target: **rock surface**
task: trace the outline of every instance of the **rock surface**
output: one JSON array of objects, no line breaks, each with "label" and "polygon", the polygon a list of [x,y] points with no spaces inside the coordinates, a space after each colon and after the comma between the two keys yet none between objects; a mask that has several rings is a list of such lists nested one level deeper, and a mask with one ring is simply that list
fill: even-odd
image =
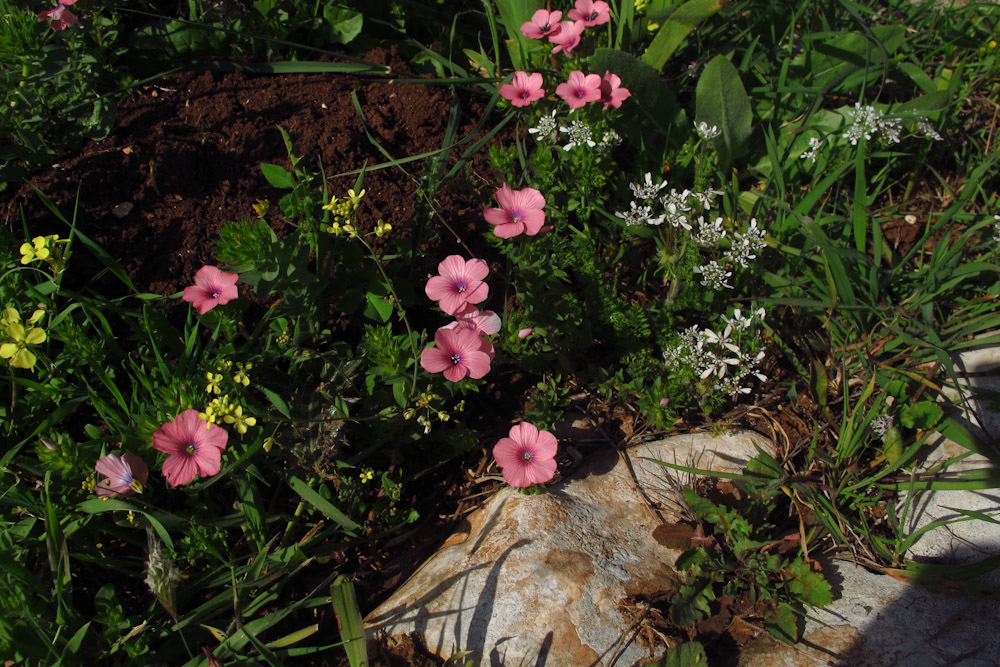
[{"label": "rock surface", "polygon": [[679,579],[672,566],[680,552],[663,547],[651,536],[657,525],[682,519],[678,491],[687,476],[649,461],[646,457],[705,469],[736,471],[761,448],[771,448],[766,440],[752,432],[714,437],[707,434],[683,435],[641,445],[594,461],[541,495],[527,496],[507,487],[469,517],[465,530],[455,534],[395,594],[365,619],[369,636],[417,633],[429,650],[444,658],[466,650],[476,665],[544,664],[548,667],[578,667],[582,665],[628,665],[655,658],[656,648],[645,647],[636,637],[638,606],[630,603],[634,597],[674,590]]}]

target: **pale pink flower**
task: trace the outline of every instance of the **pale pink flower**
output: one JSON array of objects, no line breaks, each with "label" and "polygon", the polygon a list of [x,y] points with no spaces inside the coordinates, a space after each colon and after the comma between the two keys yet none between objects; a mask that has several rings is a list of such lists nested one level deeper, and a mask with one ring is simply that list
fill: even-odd
[{"label": "pale pink flower", "polygon": [[61,0],[55,9],[50,10],[39,13],[37,17],[40,20],[51,20],[50,27],[54,30],[63,30],[68,27],[73,26],[79,26],[79,22],[77,18],[67,7],[76,3],[77,0]]},{"label": "pale pink flower", "polygon": [[603,0],[576,0],[574,9],[569,10],[568,14],[568,18],[572,20],[581,22],[587,27],[591,27],[609,22],[610,20],[610,8],[608,3]]},{"label": "pale pink flower", "polygon": [[563,99],[574,109],[583,107],[587,103],[600,100],[602,80],[598,74],[590,74],[584,75],[582,71],[571,71],[567,82],[559,84],[556,89],[556,94]]},{"label": "pale pink flower", "polygon": [[530,236],[537,235],[544,223],[545,218],[544,209],[546,201],[539,191],[531,187],[518,190],[513,190],[505,184],[494,194],[501,208],[489,208],[484,211],[484,217],[490,224],[495,225],[494,232],[498,238],[511,238],[524,233]]},{"label": "pale pink flower", "polygon": [[451,255],[441,262],[438,267],[439,275],[430,278],[425,287],[425,292],[430,299],[438,301],[441,309],[448,314],[454,314],[465,310],[468,306],[484,301],[488,296],[489,290],[488,285],[482,280],[488,275],[489,269],[485,260],[474,258],[466,261],[459,255]]},{"label": "pale pink flower", "polygon": [[189,409],[181,413],[175,420],[164,425],[153,434],[154,448],[169,455],[163,465],[163,472],[170,486],[176,486],[190,482],[199,476],[206,477],[218,474],[221,468],[221,455],[227,444],[228,432],[223,428],[200,419],[197,410]]},{"label": "pale pink flower", "polygon": [[549,35],[549,41],[557,45],[552,50],[553,54],[563,51],[568,55],[578,46],[582,38],[582,34],[586,26],[582,21],[564,21],[559,23],[559,30]]},{"label": "pale pink flower", "polygon": [[106,478],[98,482],[95,490],[98,497],[105,497],[117,495],[124,497],[141,492],[147,480],[148,474],[148,466],[141,458],[129,453],[121,455],[109,454],[98,460],[95,465],[96,472]]},{"label": "pale pink flower", "polygon": [[600,87],[601,97],[600,101],[603,103],[606,109],[610,107],[620,108],[624,100],[631,96],[631,92],[627,89],[621,86],[621,78],[607,70],[602,79]]},{"label": "pale pink flower", "polygon": [[486,375],[490,369],[490,355],[482,349],[483,338],[471,330],[464,328],[451,329],[443,327],[435,333],[435,346],[424,349],[421,354],[421,366],[427,371],[432,373],[443,372],[446,379],[453,382],[457,382],[467,377],[478,379]]},{"label": "pale pink flower", "polygon": [[509,437],[501,438],[493,448],[493,456],[502,469],[503,476],[510,485],[516,487],[525,487],[546,482],[553,478],[557,465],[554,459],[557,449],[557,441],[554,435],[547,431],[540,431],[530,422],[523,422],[511,428]]},{"label": "pale pink flower", "polygon": [[182,299],[192,303],[200,314],[204,314],[218,305],[222,305],[239,297],[236,285],[238,274],[224,272],[213,266],[204,266],[196,272],[194,279],[195,285],[184,288]]},{"label": "pale pink flower", "polygon": [[456,321],[444,327],[451,329],[462,328],[472,330],[478,335],[489,335],[496,334],[501,329],[501,319],[495,312],[488,310],[480,312],[476,307],[471,307],[466,310],[456,314]]},{"label": "pale pink flower", "polygon": [[542,87],[543,81],[542,74],[538,73],[527,74],[523,71],[516,71],[513,76],[512,83],[501,85],[499,90],[502,97],[510,101],[514,107],[523,107],[540,98],[546,93]]},{"label": "pale pink flower", "polygon": [[533,333],[533,328],[523,328],[518,331],[517,335],[519,339],[523,339],[529,336]]},{"label": "pale pink flower", "polygon": [[534,39],[540,39],[556,32],[560,29],[559,22],[562,16],[562,11],[556,11],[550,12],[544,9],[539,9],[533,15],[530,21],[523,23],[521,27],[521,32],[527,37]]}]

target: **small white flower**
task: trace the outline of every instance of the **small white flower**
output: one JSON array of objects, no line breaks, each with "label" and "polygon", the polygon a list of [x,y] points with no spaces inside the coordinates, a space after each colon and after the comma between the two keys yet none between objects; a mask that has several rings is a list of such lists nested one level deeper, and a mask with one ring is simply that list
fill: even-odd
[{"label": "small white flower", "polygon": [[528,129],[529,134],[536,134],[536,141],[540,141],[551,136],[558,126],[556,119],[556,110],[553,110],[550,116],[541,116],[536,126]]},{"label": "small white flower", "polygon": [[752,217],[750,227],[742,234],[738,232],[734,235],[735,239],[731,249],[729,255],[733,262],[744,268],[748,267],[748,260],[756,259],[755,252],[766,247],[765,234],[763,230],[756,227],[756,219]]},{"label": "small white flower", "polygon": [[723,227],[723,217],[717,217],[714,222],[706,222],[703,216],[698,218],[699,226],[698,232],[691,237],[698,245],[705,246],[716,246],[721,239],[724,238],[726,233]]},{"label": "small white flower", "polygon": [[690,196],[699,202],[705,210],[711,210],[711,209],[716,197],[722,194],[722,191],[717,191],[709,189],[703,192],[694,192],[690,193]]},{"label": "small white flower", "polygon": [[630,183],[629,187],[633,194],[633,198],[642,200],[655,198],[663,188],[667,186],[667,182],[663,181],[653,186],[651,173],[647,172],[644,177],[645,184],[637,183]]},{"label": "small white flower", "polygon": [[721,130],[716,125],[708,126],[707,122],[702,121],[695,126],[696,132],[702,139],[711,140],[717,137],[721,134]]},{"label": "small white flower", "polygon": [[593,141],[591,128],[583,121],[575,120],[571,122],[569,128],[560,126],[560,132],[567,134],[570,140],[567,144],[563,146],[564,150],[568,151],[577,146],[585,144],[591,147],[596,146],[596,142]]},{"label": "small white flower", "polygon": [[643,224],[658,225],[662,224],[664,220],[664,216],[653,217],[652,207],[643,205],[638,205],[633,200],[630,204],[631,210],[627,212],[616,212],[615,216],[624,220],[628,226]]},{"label": "small white flower", "polygon": [[621,144],[622,140],[621,136],[612,130],[605,132],[598,144],[599,147],[605,150],[609,150]]},{"label": "small white flower", "polygon": [[822,139],[816,137],[810,138],[810,149],[803,152],[800,156],[801,159],[808,159],[813,163],[815,163],[817,159],[817,152],[822,145]]},{"label": "small white flower", "polygon": [[694,268],[693,272],[701,274],[702,278],[700,282],[701,285],[717,290],[724,288],[730,288],[734,287],[725,281],[732,276],[732,271],[725,271],[725,267],[719,265],[717,261],[711,260],[708,264]]},{"label": "small white flower", "polygon": [[925,137],[932,139],[934,141],[941,141],[944,139],[931,124],[928,118],[919,118],[915,121],[917,127]]}]

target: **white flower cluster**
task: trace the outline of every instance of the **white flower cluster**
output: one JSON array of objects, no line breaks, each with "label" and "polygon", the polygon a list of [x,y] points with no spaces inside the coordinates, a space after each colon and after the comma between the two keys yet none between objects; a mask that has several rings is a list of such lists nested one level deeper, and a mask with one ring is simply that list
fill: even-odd
[{"label": "white flower cluster", "polygon": [[528,129],[529,134],[534,134],[537,141],[541,141],[549,137],[554,133],[558,126],[556,118],[556,110],[553,110],[551,115],[540,117],[536,126]]},{"label": "white flower cluster", "polygon": [[564,151],[568,151],[577,146],[585,144],[592,148],[597,145],[592,138],[592,129],[583,121],[575,120],[570,123],[569,127],[560,126],[559,129],[561,133],[567,134],[569,138],[569,142],[563,146]]},{"label": "white flower cluster", "polygon": [[[635,199],[630,203],[630,212],[616,212],[615,216],[624,220],[627,225],[643,224],[660,225],[666,222],[672,226],[692,230],[690,215],[695,205],[700,205],[703,210],[710,210],[721,191],[709,190],[702,192],[693,192],[686,189],[680,192],[672,188],[669,193],[659,194],[668,186],[664,180],[657,184],[653,183],[651,174],[647,172],[642,183],[630,183],[629,187]],[[659,204],[657,208],[663,211],[659,216],[654,209],[654,204]]]},{"label": "white flower cluster", "polygon": [[[721,263],[713,260],[702,266],[694,267],[694,272],[701,275],[700,284],[713,289],[732,288],[726,281],[733,273],[725,269],[730,265],[737,265],[743,268],[748,268],[750,260],[756,259],[756,252],[766,247],[765,234],[763,230],[757,227],[757,220],[753,218],[748,229],[743,233],[735,232],[731,247],[728,252],[723,255]],[[701,226],[698,233],[692,238],[701,245],[701,240],[706,240],[717,234],[720,239],[726,233],[721,229],[722,219],[718,218],[714,223],[706,224],[700,219]]]},{"label": "white flower cluster", "polygon": [[823,142],[821,138],[814,137],[810,139],[810,149],[803,152],[800,156],[801,159],[807,159],[814,163],[817,161],[817,150],[821,147]]},{"label": "white flower cluster", "polygon": [[934,141],[942,141],[943,137],[938,132],[931,124],[929,119],[925,118],[917,118],[916,123],[917,129],[926,137],[931,139]]},{"label": "white flower cluster", "polygon": [[872,430],[878,437],[884,441],[890,429],[893,427],[894,423],[893,416],[886,414],[874,419],[871,423]]},{"label": "white flower cluster", "polygon": [[867,141],[876,136],[884,138],[888,144],[899,143],[902,125],[899,119],[885,117],[884,112],[869,105],[862,106],[860,102],[855,104],[855,111],[849,112],[854,118],[854,122],[842,136],[850,141],[852,145],[856,145],[863,136]]},{"label": "white flower cluster", "polygon": [[710,126],[705,122],[703,121],[695,125],[696,132],[702,139],[711,140],[717,137],[721,134],[721,130],[716,125]]},{"label": "white flower cluster", "polygon": [[763,307],[744,316],[739,308],[733,311],[732,317],[721,317],[726,327],[720,334],[710,329],[700,330],[696,324],[682,332],[680,344],[677,348],[663,352],[664,363],[671,369],[691,368],[702,381],[715,377],[713,389],[729,394],[750,393],[751,388],[743,383],[751,376],[764,383],[766,376],[757,370],[765,355],[763,351],[757,353],[745,352],[733,340],[733,332],[749,330],[757,320],[763,320],[765,313]]}]

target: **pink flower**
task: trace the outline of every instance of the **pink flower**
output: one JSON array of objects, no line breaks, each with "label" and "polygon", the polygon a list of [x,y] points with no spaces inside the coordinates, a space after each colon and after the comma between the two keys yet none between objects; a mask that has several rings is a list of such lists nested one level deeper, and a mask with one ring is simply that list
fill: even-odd
[{"label": "pink flower", "polygon": [[194,279],[195,285],[184,288],[182,299],[192,303],[200,314],[204,314],[218,305],[223,305],[238,297],[238,290],[235,284],[238,279],[238,274],[224,272],[213,266],[204,266],[196,272]]},{"label": "pink flower", "polygon": [[523,339],[529,336],[533,333],[533,328],[523,328],[518,331],[517,335],[519,339]]},{"label": "pink flower", "polygon": [[198,416],[198,410],[188,409],[181,413],[175,420],[164,425],[153,434],[154,448],[169,455],[163,465],[163,472],[170,486],[176,486],[190,482],[199,476],[208,477],[219,473],[221,466],[221,455],[227,444],[229,434],[225,429],[202,420]]},{"label": "pink flower", "polygon": [[468,376],[476,380],[484,376],[490,371],[490,355],[482,349],[482,338],[474,332],[465,328],[451,329],[444,327],[435,332],[435,347],[425,348],[421,354],[421,366],[427,371],[432,373],[443,372],[446,379],[456,383]]},{"label": "pink flower", "polygon": [[550,12],[544,9],[539,9],[533,15],[530,21],[523,23],[521,27],[521,32],[527,37],[534,39],[540,39],[556,32],[560,29],[559,22],[562,16],[562,11],[556,11]]},{"label": "pink flower", "polygon": [[148,466],[141,458],[129,453],[120,456],[113,454],[106,455],[97,461],[95,465],[96,472],[106,478],[99,482],[95,490],[98,497],[105,497],[119,495],[123,497],[141,492],[148,476]]},{"label": "pink flower", "polygon": [[540,73],[527,74],[523,71],[514,72],[512,83],[500,85],[500,93],[503,98],[508,100],[516,107],[523,107],[528,105],[532,102],[541,98],[546,91],[542,88],[543,78]]},{"label": "pink flower", "polygon": [[603,0],[576,0],[574,9],[568,11],[568,18],[575,21],[583,22],[586,27],[590,27],[603,24],[610,21],[610,8],[607,2]]},{"label": "pink flower", "polygon": [[456,321],[446,326],[445,328],[452,329],[461,328],[468,329],[474,332],[478,335],[491,335],[499,332],[501,325],[501,318],[494,312],[489,310],[481,312],[473,306],[466,310],[456,315]]},{"label": "pink flower", "polygon": [[563,99],[574,109],[583,107],[586,103],[601,100],[601,92],[602,78],[596,74],[590,74],[584,75],[582,71],[571,71],[567,82],[559,84],[556,89],[556,94]]},{"label": "pink flower", "polygon": [[438,301],[441,308],[446,314],[454,314],[465,310],[469,305],[482,302],[488,297],[489,289],[487,284],[483,282],[489,271],[487,263],[481,259],[464,260],[460,255],[451,255],[441,262],[438,267],[439,275],[430,278],[425,287],[425,292],[430,299]]},{"label": "pink flower", "polygon": [[77,0],[60,0],[55,9],[42,12],[38,14],[38,19],[41,20],[51,19],[50,27],[55,30],[63,30],[68,27],[73,26],[78,26],[79,22],[77,18],[67,7],[76,3]]},{"label": "pink flower", "polygon": [[621,78],[607,70],[602,79],[600,87],[601,97],[600,101],[604,103],[605,109],[611,107],[620,108],[624,100],[631,96],[631,92],[628,89],[621,87]]},{"label": "pink flower", "polygon": [[505,184],[494,194],[501,208],[492,208],[484,210],[484,217],[489,224],[496,225],[494,232],[498,238],[511,238],[524,233],[530,236],[536,235],[541,229],[545,219],[544,209],[546,201],[539,191],[531,187],[518,190],[513,190]]},{"label": "pink flower", "polygon": [[552,50],[553,54],[563,51],[568,55],[578,46],[581,40],[583,32],[586,26],[584,22],[580,21],[564,21],[559,23],[559,30],[549,35],[549,41],[557,45]]},{"label": "pink flower", "polygon": [[553,478],[557,465],[554,459],[557,449],[557,441],[554,435],[547,431],[540,431],[531,423],[523,422],[512,427],[507,438],[501,438],[493,448],[494,458],[501,467],[504,478],[511,486],[524,487],[549,481]]}]

